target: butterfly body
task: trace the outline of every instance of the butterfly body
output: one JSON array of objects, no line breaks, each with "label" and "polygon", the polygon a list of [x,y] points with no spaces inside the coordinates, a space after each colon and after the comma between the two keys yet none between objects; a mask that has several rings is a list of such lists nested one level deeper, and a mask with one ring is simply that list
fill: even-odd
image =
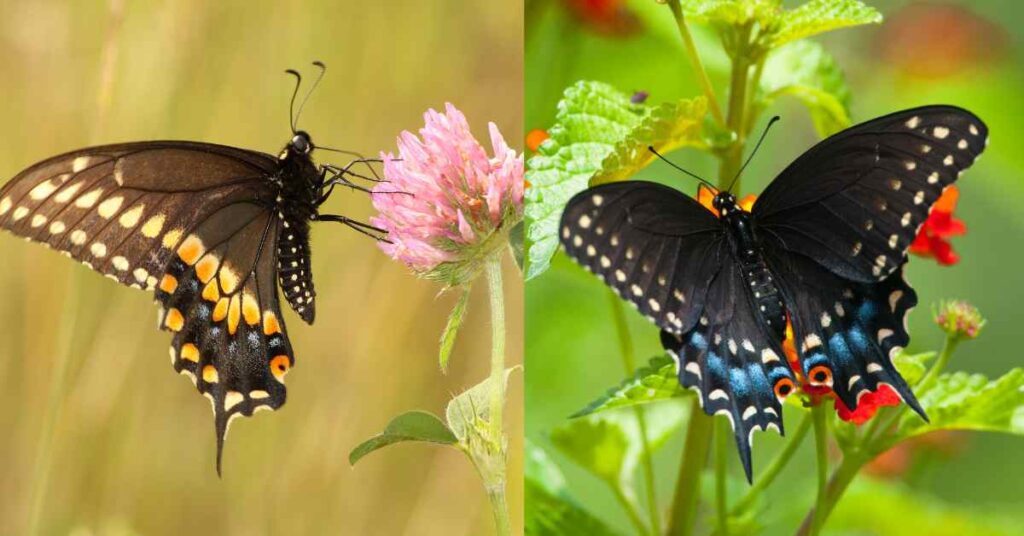
[{"label": "butterfly body", "polygon": [[[754,430],[782,429],[782,401],[795,390],[798,372],[809,386],[830,391],[852,412],[863,395],[887,386],[924,419],[926,413],[892,363],[892,357],[910,341],[904,320],[918,297],[902,277],[907,250],[937,199],[985,149],[988,131],[983,122],[965,109],[949,106],[927,106],[894,113],[857,125],[818,143],[786,168],[758,198],[750,212],[740,207],[730,192],[719,192],[713,199],[714,212],[673,188],[645,181],[626,181],[595,186],[572,197],[563,213],[558,235],[567,254],[602,280],[661,329],[661,344],[678,362],[679,383],[698,392],[698,400],[708,415],[725,415],[732,423],[744,470],[751,479],[750,446]],[[782,345],[787,323],[792,325],[798,363],[791,369]]]},{"label": "butterfly body", "polygon": [[276,180],[281,191],[275,199],[277,216],[281,221],[283,232],[278,250],[279,281],[286,299],[295,312],[308,324],[312,324],[315,318],[315,291],[311,272],[309,240],[310,222],[318,219],[320,206],[325,198],[324,192],[325,172],[316,166],[309,154],[313,145],[308,135],[300,130],[280,155],[281,170]]}]

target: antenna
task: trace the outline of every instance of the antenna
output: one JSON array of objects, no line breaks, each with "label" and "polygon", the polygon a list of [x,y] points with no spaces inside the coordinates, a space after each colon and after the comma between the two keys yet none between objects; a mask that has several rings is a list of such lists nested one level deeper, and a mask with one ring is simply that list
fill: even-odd
[{"label": "antenna", "polygon": [[764,129],[754,148],[743,164],[730,184],[726,191],[731,191],[732,188],[754,156],[764,140],[771,126],[781,118],[777,115],[772,117]]},{"label": "antenna", "polygon": [[298,119],[301,114],[304,107],[310,96],[320,83],[326,71],[326,67],[321,61],[314,61],[312,64],[320,69],[320,73],[307,93],[301,102],[295,118],[297,124]]},{"label": "antenna", "polygon": [[648,146],[648,150],[658,157],[660,159],[664,161],[676,169],[696,179],[700,182],[714,191],[718,190],[709,182],[693,173],[692,173],[672,162],[656,151],[653,146]]},{"label": "antenna", "polygon": [[294,111],[294,106],[297,93],[301,84],[302,76],[295,70],[291,69],[287,69],[285,73],[295,76],[296,80],[295,86],[293,90],[293,94],[291,98],[289,110],[289,123],[292,133],[296,134],[296,127]]}]

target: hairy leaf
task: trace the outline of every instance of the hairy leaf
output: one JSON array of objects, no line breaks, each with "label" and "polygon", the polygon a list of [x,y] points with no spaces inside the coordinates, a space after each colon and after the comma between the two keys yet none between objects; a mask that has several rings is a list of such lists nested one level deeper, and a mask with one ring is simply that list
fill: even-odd
[{"label": "hairy leaf", "polygon": [[557,226],[566,203],[573,195],[586,188],[591,177],[599,170],[604,159],[650,111],[650,106],[630,103],[630,96],[605,83],[580,81],[565,90],[563,99],[559,102],[555,125],[548,130],[549,137],[527,163],[526,179],[528,186],[526,190],[526,280],[535,277],[546,270],[558,246]]},{"label": "hairy leaf", "polygon": [[781,12],[781,0],[682,0],[681,5],[684,15],[688,21],[710,24],[720,26],[736,26],[754,22],[764,27],[769,27],[774,23]]},{"label": "hairy leaf", "polygon": [[617,534],[602,521],[585,510],[570,494],[566,486],[565,479],[560,470],[544,450],[527,440],[525,447],[525,492],[526,512],[524,521],[525,527],[525,534],[533,536],[560,536],[570,534],[584,534],[598,536],[613,536]]},{"label": "hairy leaf", "polygon": [[422,411],[410,411],[397,416],[388,423],[383,432],[365,441],[350,452],[349,461],[353,465],[366,455],[381,448],[398,442],[413,441],[428,442],[442,444],[455,444],[457,439],[451,430],[437,417],[430,413]]},{"label": "hairy leaf", "polygon": [[468,284],[459,288],[460,295],[458,300],[450,313],[447,323],[440,340],[439,359],[439,365],[443,372],[447,372],[447,368],[452,349],[458,332],[462,324],[467,307],[470,293],[470,288]]},{"label": "hairy leaf", "polygon": [[770,49],[793,41],[837,29],[866,24],[876,24],[882,22],[882,15],[875,9],[857,0],[812,0],[794,9],[784,11],[775,22],[774,32],[768,42]]},{"label": "hairy leaf", "polygon": [[899,352],[893,358],[893,363],[900,374],[909,385],[914,385],[924,376],[927,370],[927,363],[936,356],[936,352],[927,352],[915,354],[911,354],[904,352]]},{"label": "hairy leaf", "polygon": [[664,354],[652,358],[647,365],[636,370],[634,374],[576,413],[572,417],[580,417],[608,410],[684,396],[691,392],[679,385],[676,362],[669,356]]},{"label": "hairy leaf", "polygon": [[842,73],[832,56],[819,44],[808,41],[797,41],[774,51],[767,57],[760,83],[759,108],[764,109],[781,96],[791,96],[797,98],[807,107],[819,135],[826,137],[848,127],[851,123],[848,111],[850,92]]},{"label": "hairy leaf", "polygon": [[702,137],[702,128],[707,108],[706,100],[702,97],[660,104],[652,110],[625,138],[616,144],[613,150],[602,162],[601,169],[589,182],[593,185],[629,179],[657,157],[647,149],[651,146],[663,153],[685,146],[701,146],[705,143]]},{"label": "hairy leaf", "polygon": [[[493,383],[489,376],[487,379],[453,398],[448,404],[445,412],[449,427],[459,440],[465,439],[470,428],[477,428],[489,422],[491,397],[493,390]],[[505,370],[503,378],[504,383],[507,387],[508,376],[518,367],[513,367]]]},{"label": "hairy leaf", "polygon": [[[643,456],[640,429],[635,413],[626,410],[596,414],[572,420],[552,431],[551,441],[560,451],[576,463],[602,480],[621,490],[629,489],[635,469]],[[674,403],[645,406],[648,444],[652,450],[659,448],[683,422],[684,414],[682,406]]]},{"label": "hairy leaf", "polygon": [[925,392],[918,394],[919,401],[929,416],[930,422],[926,423],[914,415],[905,415],[898,425],[896,441],[911,436],[939,430],[969,430],[990,431],[1024,435],[1024,369],[1018,368],[1010,371],[1001,377],[991,381],[983,375],[961,372],[939,375],[934,386]]}]

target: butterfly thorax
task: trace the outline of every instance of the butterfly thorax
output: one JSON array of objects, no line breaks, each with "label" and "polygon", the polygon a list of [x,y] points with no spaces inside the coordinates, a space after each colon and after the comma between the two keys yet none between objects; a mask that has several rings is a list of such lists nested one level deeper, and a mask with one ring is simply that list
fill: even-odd
[{"label": "butterfly thorax", "polygon": [[764,260],[754,227],[751,213],[741,208],[730,193],[721,193],[716,196],[714,205],[720,211],[722,224],[726,228],[731,251],[739,264],[743,277],[749,288],[757,313],[773,335],[781,342],[785,334],[785,309],[781,294],[773,279],[771,272]]},{"label": "butterfly thorax", "polygon": [[305,322],[312,324],[315,317],[315,293],[310,264],[309,232],[310,222],[316,218],[322,180],[322,174],[310,156],[313,146],[309,136],[299,131],[280,154],[281,170],[275,179],[280,189],[276,200],[278,217],[280,221],[278,244],[278,271],[281,288],[288,303]]}]

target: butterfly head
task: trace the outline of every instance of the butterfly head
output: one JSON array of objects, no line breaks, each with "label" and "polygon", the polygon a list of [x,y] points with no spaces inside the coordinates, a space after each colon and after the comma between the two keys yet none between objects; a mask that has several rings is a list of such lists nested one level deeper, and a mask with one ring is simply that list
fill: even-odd
[{"label": "butterfly head", "polygon": [[288,153],[300,155],[309,155],[315,147],[308,133],[300,130],[295,133],[286,148]]},{"label": "butterfly head", "polygon": [[736,197],[732,194],[726,191],[724,191],[716,194],[712,201],[713,206],[723,217],[728,215],[729,213],[742,210],[737,203]]}]

